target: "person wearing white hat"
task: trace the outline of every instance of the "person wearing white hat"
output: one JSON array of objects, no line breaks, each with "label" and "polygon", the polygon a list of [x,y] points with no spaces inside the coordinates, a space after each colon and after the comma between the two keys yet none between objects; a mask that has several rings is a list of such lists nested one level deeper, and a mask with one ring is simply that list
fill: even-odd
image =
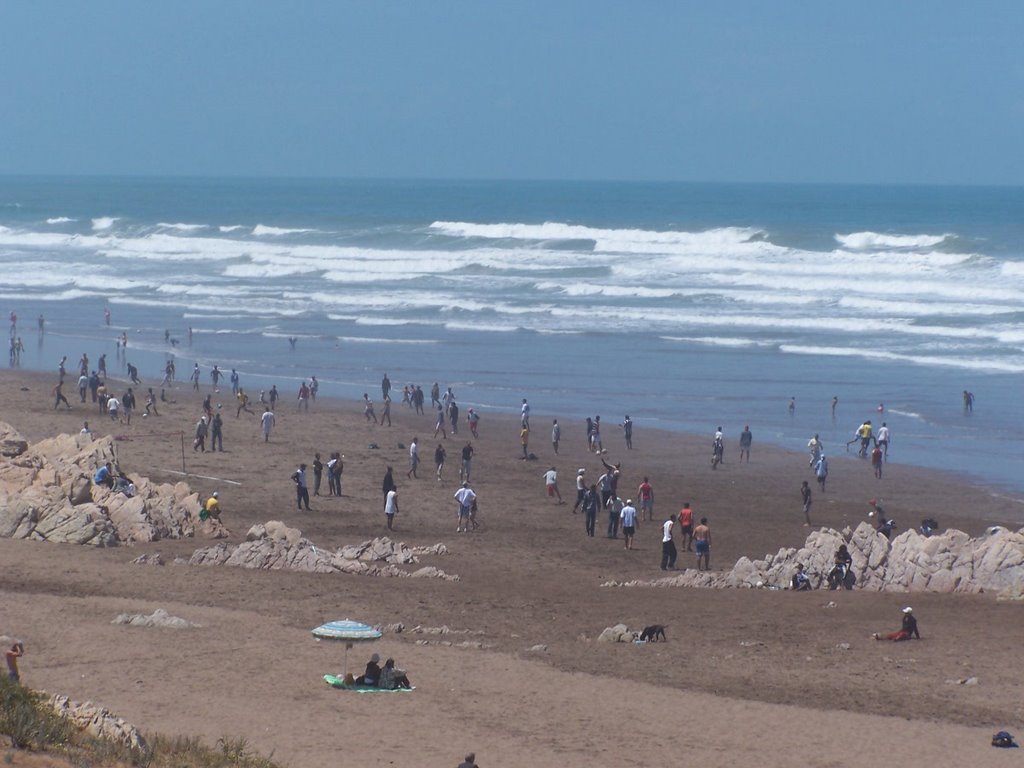
[{"label": "person wearing white hat", "polygon": [[913,638],[920,639],[920,636],[916,619],[913,613],[912,607],[907,606],[902,609],[902,619],[901,628],[899,631],[888,634],[883,637],[878,633],[873,633],[872,637],[876,640],[884,639],[897,642],[911,639]]},{"label": "person wearing white hat", "polygon": [[577,510],[582,504],[587,490],[585,478],[585,468],[579,468],[577,472],[576,483],[577,498],[572,511],[576,515]]}]

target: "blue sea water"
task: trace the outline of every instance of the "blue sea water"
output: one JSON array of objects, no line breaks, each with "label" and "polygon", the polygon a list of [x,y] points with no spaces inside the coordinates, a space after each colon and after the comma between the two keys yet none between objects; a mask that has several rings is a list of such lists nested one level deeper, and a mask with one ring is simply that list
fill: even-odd
[{"label": "blue sea water", "polygon": [[[125,370],[115,355],[115,337],[124,331],[129,339],[127,358],[155,385],[169,356],[175,356],[180,379],[197,363],[237,369],[251,392],[275,383],[286,392],[316,374],[325,393],[349,398],[375,392],[385,370],[395,384],[440,382],[483,413],[517,411],[522,397],[530,397],[535,418],[556,416],[569,426],[598,413],[608,425],[632,414],[640,440],[645,425],[710,435],[720,423],[731,437],[749,423],[758,443],[800,448],[817,431],[835,454],[864,418],[889,422],[894,462],[960,471],[991,485],[1023,491],[1021,382],[1024,371],[1024,188],[679,184],[669,183],[56,178],[1,178],[0,188],[0,306],[17,313],[25,368],[55,372],[59,358],[107,353],[110,371]],[[964,414],[961,394],[966,388],[977,398],[973,414]],[[840,399],[835,422],[829,409],[833,395]],[[39,314],[46,318],[46,333],[35,330]],[[180,344],[165,344],[165,330]]]}]

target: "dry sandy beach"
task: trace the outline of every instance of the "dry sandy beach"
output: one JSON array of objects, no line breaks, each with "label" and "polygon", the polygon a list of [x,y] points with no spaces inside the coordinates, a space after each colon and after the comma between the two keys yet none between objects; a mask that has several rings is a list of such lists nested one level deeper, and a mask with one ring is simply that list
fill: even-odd
[{"label": "dry sandy beach", "polygon": [[[296,768],[344,765],[454,766],[470,750],[482,766],[659,765],[681,761],[703,765],[1004,765],[1014,756],[988,746],[992,731],[1024,731],[1024,672],[1019,662],[1024,606],[981,595],[842,593],[600,587],[604,581],[659,577],[660,522],[688,500],[713,530],[712,567],[726,570],[742,555],[754,557],[805,541],[798,486],[811,477],[805,456],[758,443],[757,424],[751,462],[739,465],[733,439],[717,472],[708,463],[709,438],[636,430],[633,451],[625,451],[620,432],[606,427],[607,459],[624,464],[620,496],[632,496],[645,474],[655,488],[655,522],[641,525],[633,552],[606,538],[601,514],[595,539],[584,536],[583,517],[571,513],[577,467],[596,482],[601,462],[585,451],[583,424],[564,420],[560,456],[554,457],[548,437],[553,413],[532,413],[531,462],[519,461],[518,419],[483,414],[473,471],[483,528],[470,535],[454,533],[459,450],[469,437],[466,426],[445,442],[449,459],[442,484],[433,478],[433,420],[395,404],[390,428],[368,424],[357,402],[319,400],[301,414],[287,391],[270,443],[263,444],[255,415],[236,419],[230,388],[213,398],[225,405],[224,453],[193,454],[190,436],[202,402],[180,383],[159,416],[116,425],[68,392],[74,409],[53,411],[50,376],[5,371],[2,418],[33,441],[61,432],[77,432],[86,418],[98,434],[117,434],[120,466],[158,481],[178,482],[182,462],[179,432],[185,430],[188,482],[203,495],[219,489],[233,544],[255,523],[280,519],[326,549],[385,534],[381,482],[386,464],[394,465],[401,507],[393,537],[412,545],[446,544],[451,554],[422,560],[461,577],[457,582],[209,568],[169,564],[212,542],[197,539],[106,549],[0,539],[0,632],[25,639],[22,677],[27,686],[98,702],[147,731],[247,738],[255,746]],[[904,528],[928,516],[976,536],[992,524],[1024,526],[1024,503],[962,479],[892,463],[878,482],[865,462],[838,453],[832,460],[828,492],[814,494],[813,523],[840,529],[866,519],[868,498],[878,498]],[[418,690],[408,696],[359,695],[326,687],[320,675],[341,670],[342,646],[314,641],[310,628],[346,616],[373,624],[452,628],[483,648],[416,644],[436,636],[402,633],[352,651],[349,666],[359,669],[373,650],[406,668]],[[291,474],[299,463],[337,450],[345,454],[342,499],[312,498],[312,512],[297,512]],[[618,623],[667,625],[668,643],[642,645],[596,643],[602,628]],[[158,607],[203,626],[186,630],[128,628],[110,623],[121,612],[149,613]],[[900,644],[875,643],[870,633],[898,628],[901,607],[912,603],[924,639]],[[406,480],[406,446],[414,435],[421,437],[421,479]],[[547,499],[541,473],[556,464],[565,507]],[[133,557],[160,551],[167,566],[131,565]],[[721,414],[731,436],[742,428],[742,414]],[[977,686],[950,685],[946,681],[974,676]],[[678,566],[694,568],[693,554],[683,553]],[[459,392],[463,415],[473,399]]]}]

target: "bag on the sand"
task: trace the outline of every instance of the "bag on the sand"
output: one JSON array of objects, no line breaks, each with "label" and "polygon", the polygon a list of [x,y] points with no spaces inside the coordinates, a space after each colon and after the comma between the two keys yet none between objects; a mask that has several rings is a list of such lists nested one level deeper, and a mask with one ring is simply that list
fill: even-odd
[{"label": "bag on the sand", "polygon": [[1018,746],[1014,741],[1012,735],[1005,731],[1000,731],[993,735],[992,740],[992,746],[1003,748],[1014,748]]}]

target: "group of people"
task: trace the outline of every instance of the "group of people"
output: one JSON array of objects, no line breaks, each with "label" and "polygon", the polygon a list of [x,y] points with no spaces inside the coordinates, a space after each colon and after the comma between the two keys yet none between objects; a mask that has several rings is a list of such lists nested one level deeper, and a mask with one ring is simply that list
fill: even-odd
[{"label": "group of people", "polygon": [[396,667],[394,659],[389,657],[385,662],[383,667],[380,666],[380,654],[374,653],[367,664],[363,674],[355,678],[354,683],[359,686],[380,688],[390,690],[401,689],[412,689],[411,683],[405,671]]}]

